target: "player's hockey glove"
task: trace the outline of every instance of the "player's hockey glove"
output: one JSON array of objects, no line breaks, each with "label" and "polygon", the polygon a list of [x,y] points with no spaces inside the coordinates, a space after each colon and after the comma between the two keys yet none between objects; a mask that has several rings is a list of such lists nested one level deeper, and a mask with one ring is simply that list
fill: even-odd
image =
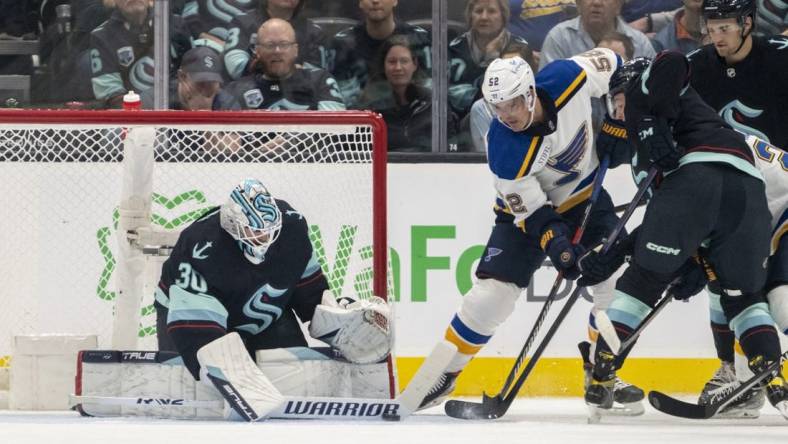
[{"label": "player's hockey glove", "polygon": [[708,282],[708,278],[707,273],[701,259],[697,256],[693,256],[687,260],[677,272],[678,277],[668,290],[668,294],[672,295],[677,300],[686,300],[702,291]]},{"label": "player's hockey glove", "polygon": [[664,171],[668,171],[676,169],[679,164],[679,159],[684,155],[684,150],[676,144],[673,140],[671,128],[665,120],[652,116],[643,116],[638,123],[638,141],[649,151],[650,160]]},{"label": "player's hockey glove", "polygon": [[553,222],[543,231],[540,242],[540,246],[550,258],[553,265],[558,271],[562,273],[564,278],[570,280],[578,279],[580,272],[576,264],[578,258],[586,251],[581,245],[571,243],[569,236],[569,228],[564,222]]},{"label": "player's hockey glove", "polygon": [[633,152],[632,148],[627,139],[627,132],[623,122],[612,118],[608,115],[606,115],[596,140],[596,149],[599,160],[608,155],[610,161],[609,168],[614,168],[622,164],[631,162]]},{"label": "player's hockey glove", "polygon": [[634,252],[634,246],[638,230],[636,229],[633,233],[618,239],[605,254],[601,253],[603,243],[600,243],[592,248],[582,255],[578,261],[578,267],[581,272],[581,276],[577,283],[580,286],[592,286],[597,284],[606,280],[622,266]]}]

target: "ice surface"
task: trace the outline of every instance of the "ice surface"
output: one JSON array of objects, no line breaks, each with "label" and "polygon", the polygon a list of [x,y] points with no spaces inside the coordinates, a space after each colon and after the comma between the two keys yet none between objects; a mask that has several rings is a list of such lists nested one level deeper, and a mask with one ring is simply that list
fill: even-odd
[{"label": "ice surface", "polygon": [[506,416],[494,421],[471,421],[455,420],[444,415],[441,406],[417,414],[400,422],[298,421],[273,420],[256,424],[221,422],[160,420],[140,418],[83,418],[72,412],[22,412],[0,411],[0,444],[52,444],[63,443],[86,444],[144,444],[157,443],[180,444],[294,444],[298,443],[321,444],[341,443],[386,444],[409,444],[468,443],[479,444],[560,443],[665,443],[672,444],[693,443],[734,444],[757,443],[788,443],[788,422],[766,403],[758,420],[718,420],[696,421],[673,418],[655,411],[648,406],[645,415],[633,418],[603,417],[601,424],[587,425],[587,410],[581,399],[573,398],[522,398],[515,402]]}]

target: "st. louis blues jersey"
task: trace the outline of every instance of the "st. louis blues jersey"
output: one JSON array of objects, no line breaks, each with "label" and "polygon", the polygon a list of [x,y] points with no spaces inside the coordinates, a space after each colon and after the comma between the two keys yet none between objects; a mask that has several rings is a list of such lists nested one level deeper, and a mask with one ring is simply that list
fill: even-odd
[{"label": "st. louis blues jersey", "polygon": [[788,153],[781,149],[772,145],[761,139],[751,135],[746,137],[746,141],[752,150],[756,161],[755,165],[763,175],[769,208],[772,215],[772,227],[773,231],[771,247],[771,253],[774,254],[782,237],[788,232]]},{"label": "st. louis blues jersey", "polygon": [[513,222],[525,231],[529,231],[527,219],[545,205],[550,205],[560,214],[589,198],[599,162],[593,147],[591,98],[606,95],[610,77],[621,63],[620,58],[608,49],[597,48],[566,60],[557,60],[547,65],[536,75],[536,89],[547,120],[522,132],[513,131],[497,119],[493,119],[487,138],[488,165],[494,176],[494,185],[497,193],[496,210],[514,216]]},{"label": "st. louis blues jersey", "polygon": [[320,303],[323,292],[328,286],[308,236],[308,226],[304,217],[283,200],[275,200],[283,215],[283,225],[279,237],[268,250],[262,263],[254,264],[247,260],[237,242],[220,225],[219,208],[215,209],[189,226],[181,233],[172,253],[163,266],[161,278],[155,295],[157,304],[168,309],[167,332],[172,339],[186,366],[196,376],[199,366],[196,360],[196,351],[209,342],[231,331],[237,331],[243,337],[262,333],[278,320],[286,310],[292,310],[304,322],[311,320],[316,306]]}]

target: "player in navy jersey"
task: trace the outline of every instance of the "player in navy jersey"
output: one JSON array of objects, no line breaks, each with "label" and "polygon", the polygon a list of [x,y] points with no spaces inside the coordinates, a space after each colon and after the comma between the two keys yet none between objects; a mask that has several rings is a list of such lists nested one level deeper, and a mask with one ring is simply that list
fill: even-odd
[{"label": "player in navy jersey", "polygon": [[[756,0],[704,0],[702,9],[705,30],[713,42],[688,54],[691,70],[691,84],[705,102],[711,106],[734,129],[753,136],[778,147],[788,147],[788,126],[785,119],[788,114],[788,85],[784,74],[788,69],[788,38],[781,36],[757,36],[756,17]],[[735,384],[738,380],[746,380],[751,375],[741,352],[734,352],[735,336],[725,322],[720,322],[717,295],[711,293],[711,330],[721,365],[702,390],[701,401],[728,384]],[[759,395],[748,400],[734,403],[720,414],[728,417],[755,417],[763,403],[762,391]]]},{"label": "player in navy jersey", "polygon": [[[780,357],[780,344],[763,292],[767,274],[771,218],[762,171],[756,166],[755,155],[742,134],[733,130],[703,101],[689,84],[689,62],[678,52],[661,52],[653,62],[637,58],[619,70],[633,74],[621,83],[619,73],[614,74],[611,83],[610,114],[624,122],[629,145],[614,145],[630,156],[635,176],[655,164],[662,172],[641,226],[636,232],[604,255],[591,251],[579,260],[585,278],[595,274],[597,265],[606,264],[607,271],[585,282],[605,279],[624,262],[624,256],[632,255],[629,266],[616,284],[615,298],[605,313],[613,327],[607,331],[617,338],[604,337],[599,341],[592,383],[586,392],[585,401],[594,408],[607,409],[611,407],[613,382],[609,371],[619,361],[609,348],[608,341],[626,341],[654,306],[670,284],[676,298],[688,298],[701,290],[706,282],[707,268],[713,271],[715,289],[720,295],[721,310],[739,340],[753,370],[757,372]],[[788,418],[788,387],[778,372],[767,379],[770,401]],[[601,149],[599,155],[620,156]]]},{"label": "player in navy jersey", "polygon": [[[346,300],[338,305],[328,291],[328,285],[308,236],[308,226],[306,218],[284,200],[275,199],[259,180],[247,179],[233,189],[226,203],[209,211],[182,232],[170,256],[162,267],[161,279],[155,294],[157,314],[157,333],[160,350],[177,351],[195,379],[200,379],[205,369],[197,357],[200,349],[232,332],[239,333],[250,355],[256,350],[308,345],[299,322],[309,323],[310,334],[334,347],[339,356],[356,363],[378,362],[386,356],[390,348],[387,305],[377,298],[370,302]],[[370,311],[384,316],[370,316]]]}]

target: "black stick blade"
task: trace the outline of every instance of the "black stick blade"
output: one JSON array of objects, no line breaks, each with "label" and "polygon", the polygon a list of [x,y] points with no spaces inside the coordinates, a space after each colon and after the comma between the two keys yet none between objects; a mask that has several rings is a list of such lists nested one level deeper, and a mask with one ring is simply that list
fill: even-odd
[{"label": "black stick blade", "polygon": [[679,400],[657,391],[651,391],[648,396],[649,403],[656,409],[666,414],[673,416],[690,419],[707,419],[713,416],[716,410],[712,406],[695,404],[686,402]]},{"label": "black stick blade", "polygon": [[485,420],[496,419],[506,412],[506,408],[501,409],[501,396],[490,397],[485,394],[481,403],[457,400],[450,400],[446,402],[444,406],[445,412],[448,416],[459,419],[478,420]]}]

